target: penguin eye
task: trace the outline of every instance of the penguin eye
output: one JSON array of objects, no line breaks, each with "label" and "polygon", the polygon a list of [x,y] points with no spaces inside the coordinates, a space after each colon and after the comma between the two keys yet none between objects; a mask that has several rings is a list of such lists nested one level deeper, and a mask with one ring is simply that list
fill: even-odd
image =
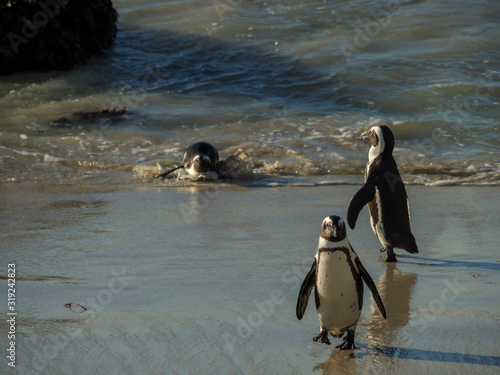
[{"label": "penguin eye", "polygon": [[343,228],[344,227],[344,223],[341,219],[338,223],[339,228]]},{"label": "penguin eye", "polygon": [[325,226],[328,227],[334,226],[332,225],[334,224],[330,221],[326,222]]},{"label": "penguin eye", "polygon": [[198,155],[194,157],[196,158],[192,159],[195,160],[195,161],[200,159],[200,156]]}]

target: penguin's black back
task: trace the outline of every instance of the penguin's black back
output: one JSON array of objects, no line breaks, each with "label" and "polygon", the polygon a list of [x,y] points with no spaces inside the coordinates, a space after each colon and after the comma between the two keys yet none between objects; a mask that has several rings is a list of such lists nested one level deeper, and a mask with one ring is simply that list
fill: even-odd
[{"label": "penguin's black back", "polygon": [[[380,195],[382,214],[382,219],[386,236],[393,243],[394,247],[401,248],[413,253],[418,251],[415,239],[411,232],[410,225],[410,217],[406,190],[395,161],[391,154],[384,153],[375,158],[371,165],[368,174],[368,178],[372,172],[375,174],[375,184]],[[377,204],[373,200],[370,205]]]}]

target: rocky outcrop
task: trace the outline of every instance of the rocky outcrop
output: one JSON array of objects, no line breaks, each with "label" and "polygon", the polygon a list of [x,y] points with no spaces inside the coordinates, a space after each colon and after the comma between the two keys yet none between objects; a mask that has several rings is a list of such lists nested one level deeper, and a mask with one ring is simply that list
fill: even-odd
[{"label": "rocky outcrop", "polygon": [[104,52],[110,48],[116,37],[117,27],[117,13],[110,0],[0,0],[0,76],[17,72],[28,71],[67,70],[77,65],[85,63],[90,56]]}]

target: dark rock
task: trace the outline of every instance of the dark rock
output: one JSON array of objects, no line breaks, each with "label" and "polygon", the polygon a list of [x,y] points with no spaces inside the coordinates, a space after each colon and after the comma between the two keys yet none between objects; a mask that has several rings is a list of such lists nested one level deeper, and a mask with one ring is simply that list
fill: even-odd
[{"label": "dark rock", "polygon": [[0,75],[4,75],[22,71],[68,70],[79,64],[83,64],[93,55],[101,53],[109,49],[116,38],[117,26],[117,13],[114,8],[111,0],[11,0],[0,0]]},{"label": "dark rock", "polygon": [[102,124],[111,124],[126,120],[127,116],[133,114],[133,112],[128,111],[126,107],[118,108],[120,107],[115,107],[111,109],[103,109],[99,111],[81,112],[74,112],[70,118],[62,117],[51,122],[51,126],[59,128],[68,127],[75,124],[80,125],[90,124],[98,122]]}]

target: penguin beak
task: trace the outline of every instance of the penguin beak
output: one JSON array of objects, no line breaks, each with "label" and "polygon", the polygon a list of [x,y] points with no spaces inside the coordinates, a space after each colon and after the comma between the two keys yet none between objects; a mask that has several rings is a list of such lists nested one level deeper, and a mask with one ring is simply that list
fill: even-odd
[{"label": "penguin beak", "polygon": [[333,237],[338,237],[336,236],[340,235],[341,229],[335,225],[331,221],[327,221],[325,226],[325,230],[330,233]]},{"label": "penguin beak", "polygon": [[367,131],[362,133],[360,136],[361,139],[365,140],[369,139],[371,130],[369,130]]},{"label": "penguin beak", "polygon": [[341,231],[341,229],[337,227],[334,227],[333,233],[334,237],[338,237],[340,235]]}]

